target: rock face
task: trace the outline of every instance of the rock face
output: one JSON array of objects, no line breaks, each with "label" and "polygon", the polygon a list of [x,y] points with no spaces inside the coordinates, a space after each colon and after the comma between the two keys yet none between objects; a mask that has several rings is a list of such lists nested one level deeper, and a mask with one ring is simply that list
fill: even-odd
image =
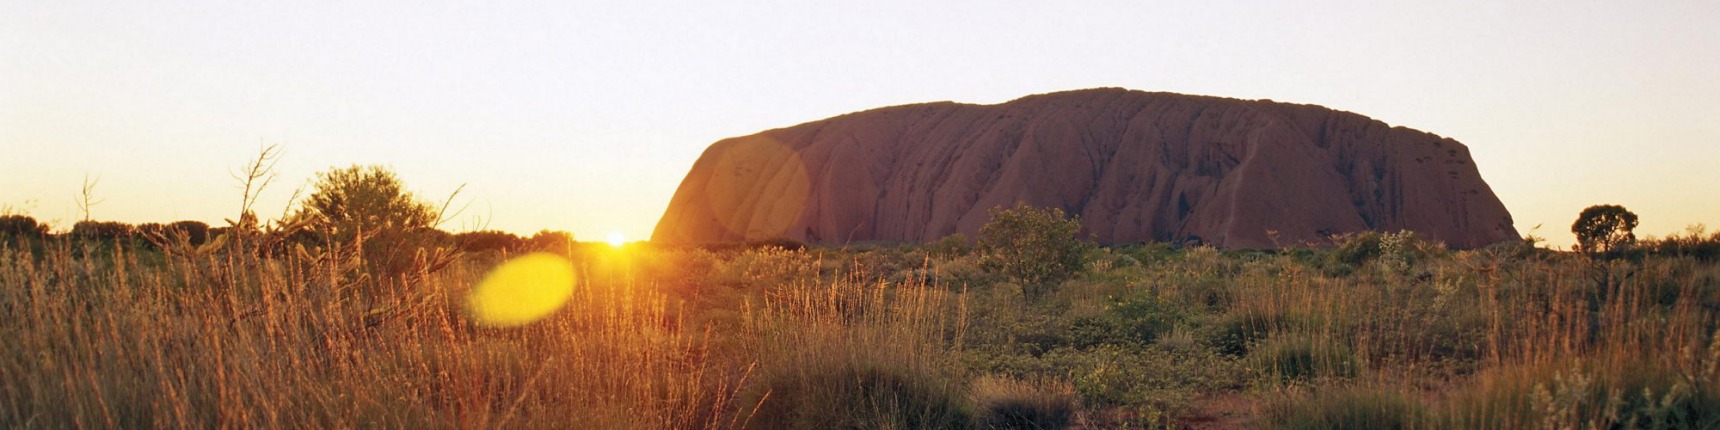
[{"label": "rock face", "polygon": [[1100,244],[1195,241],[1233,249],[1328,243],[1331,234],[1369,230],[1411,230],[1461,249],[1518,238],[1509,213],[1481,178],[1465,146],[1455,140],[1317,106],[1111,89],[1092,89],[1031,96],[992,106],[941,102],[874,109],[716,142],[693,165],[657,226],[652,241],[673,244],[727,243],[781,238],[826,245],[871,241],[932,241],[957,232],[973,239],[994,208],[1025,204],[1059,208],[1080,218],[1088,234]]}]

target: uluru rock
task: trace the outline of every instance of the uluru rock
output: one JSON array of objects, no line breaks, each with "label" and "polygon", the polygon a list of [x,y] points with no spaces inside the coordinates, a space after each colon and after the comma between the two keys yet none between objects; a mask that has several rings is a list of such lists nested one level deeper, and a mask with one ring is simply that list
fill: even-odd
[{"label": "uluru rock", "polygon": [[993,208],[1025,204],[1057,208],[1080,217],[1086,233],[1102,244],[1194,241],[1235,249],[1329,243],[1330,235],[1365,230],[1411,230],[1458,248],[1470,248],[1518,238],[1510,215],[1479,174],[1466,146],[1454,140],[1319,106],[1113,89],[1092,89],[1030,96],[992,106],[942,102],[879,108],[715,142],[694,164],[656,227],[652,241],[673,244],[703,244],[782,239],[829,245],[876,241],[894,242],[931,241],[957,232],[974,238]]}]

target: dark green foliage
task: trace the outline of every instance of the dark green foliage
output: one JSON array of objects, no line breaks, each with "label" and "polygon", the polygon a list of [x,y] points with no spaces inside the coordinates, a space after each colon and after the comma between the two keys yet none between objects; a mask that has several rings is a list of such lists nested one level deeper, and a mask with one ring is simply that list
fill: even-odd
[{"label": "dark green foliage", "polygon": [[1337,237],[1338,245],[1325,255],[1323,269],[1328,276],[1346,276],[1369,264],[1373,264],[1383,273],[1402,276],[1426,274],[1416,268],[1428,260],[1448,253],[1443,244],[1427,240],[1411,231],[1394,232],[1365,231]]},{"label": "dark green foliage", "polygon": [[982,263],[988,269],[1000,272],[1021,284],[1025,296],[1030,300],[1036,300],[1057,284],[1072,277],[1085,268],[1087,251],[1094,245],[1077,237],[1082,227],[1079,220],[1068,218],[1060,208],[1042,209],[1021,204],[1012,209],[993,209],[991,221],[981,228],[978,248],[984,257]]},{"label": "dark green foliage", "polygon": [[974,415],[962,388],[938,376],[913,372],[908,369],[867,361],[836,361],[832,363],[797,363],[796,367],[767,375],[741,399],[741,405],[756,406],[757,410],[748,420],[748,428],[775,429],[961,429],[974,427]]},{"label": "dark green foliage", "polygon": [[525,246],[525,240],[514,234],[501,231],[488,230],[484,231],[465,232],[454,235],[454,240],[460,250],[467,252],[484,252],[488,251],[509,252],[519,250]]},{"label": "dark green foliage", "polygon": [[80,221],[74,225],[71,235],[75,238],[89,240],[115,241],[132,239],[136,233],[136,228],[132,225],[120,222],[102,221]]},{"label": "dark green foliage", "polygon": [[1337,246],[1325,254],[1322,267],[1327,276],[1348,276],[1367,263],[1377,259],[1380,254],[1380,233],[1372,230],[1334,237]]},{"label": "dark green foliage", "polygon": [[1318,392],[1300,402],[1275,404],[1268,408],[1265,420],[1268,428],[1321,430],[1372,429],[1386,430],[1417,428],[1423,420],[1424,412],[1415,401],[1399,393],[1379,390],[1351,388],[1339,388],[1332,390]]},{"label": "dark green foliage", "polygon": [[1636,240],[1634,229],[1638,224],[1637,215],[1618,205],[1595,205],[1584,209],[1571,228],[1577,239],[1575,250],[1591,256],[1615,256],[1633,246]]},{"label": "dark green foliage", "polygon": [[48,226],[37,222],[33,217],[22,215],[0,215],[0,237],[33,237],[35,238],[46,237],[48,233]]}]

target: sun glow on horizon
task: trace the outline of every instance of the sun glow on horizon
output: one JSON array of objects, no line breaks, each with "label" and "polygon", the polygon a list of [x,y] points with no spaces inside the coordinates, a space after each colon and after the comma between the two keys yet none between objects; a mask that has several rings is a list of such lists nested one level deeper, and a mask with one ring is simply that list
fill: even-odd
[{"label": "sun glow on horizon", "polygon": [[627,242],[625,237],[620,231],[611,231],[606,237],[605,241],[612,247],[622,247]]}]

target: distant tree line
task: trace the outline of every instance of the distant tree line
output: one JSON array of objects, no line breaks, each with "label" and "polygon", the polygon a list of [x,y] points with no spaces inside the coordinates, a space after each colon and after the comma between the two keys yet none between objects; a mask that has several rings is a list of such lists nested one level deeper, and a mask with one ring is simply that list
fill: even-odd
[{"label": "distant tree line", "polygon": [[[146,223],[134,225],[115,221],[82,221],[75,223],[70,231],[56,234],[51,231],[51,226],[26,215],[0,215],[0,238],[15,239],[52,239],[57,238],[113,242],[135,242],[140,245],[154,247],[157,237],[171,238],[176,235],[184,235],[190,245],[202,245],[214,238],[232,231],[233,227],[213,227],[202,221],[186,220],[169,223]],[[432,235],[446,238],[460,250],[466,252],[501,252],[512,253],[536,251],[553,251],[577,243],[572,234],[562,231],[546,230],[527,236],[496,230],[487,230],[453,233],[434,228],[428,228]],[[293,236],[300,242],[309,242],[308,235]]]}]

